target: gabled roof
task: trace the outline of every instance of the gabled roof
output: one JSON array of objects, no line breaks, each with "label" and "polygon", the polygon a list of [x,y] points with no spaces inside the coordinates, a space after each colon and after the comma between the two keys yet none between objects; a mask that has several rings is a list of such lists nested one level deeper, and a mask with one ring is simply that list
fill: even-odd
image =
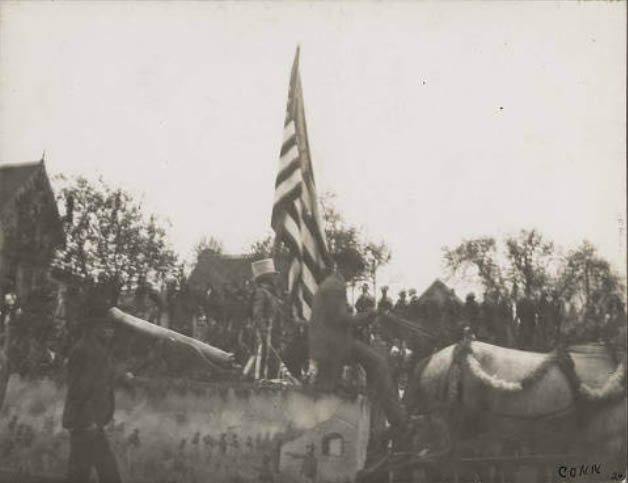
[{"label": "gabled roof", "polygon": [[48,198],[53,215],[46,218],[45,223],[54,235],[56,244],[60,245],[64,243],[64,237],[63,228],[56,201],[45,167],[43,159],[39,161],[15,164],[8,164],[0,165],[0,216],[12,205],[15,200],[30,187],[35,180],[42,179],[45,189],[45,194]]},{"label": "gabled roof", "polygon": [[205,250],[200,255],[197,262],[188,279],[188,282],[191,288],[204,291],[210,285],[215,289],[222,287],[225,284],[236,283],[239,287],[247,280],[252,279],[251,263],[255,258],[249,255],[227,255],[217,254],[209,250]]},{"label": "gabled roof", "polygon": [[[205,291],[210,284],[214,290],[226,284],[234,283],[239,286],[243,285],[246,280],[252,280],[253,276],[250,263],[264,257],[250,254],[230,255],[218,254],[210,250],[204,250],[199,256],[196,265],[188,278],[188,285],[194,290]],[[290,264],[289,256],[280,254],[274,257],[276,269],[280,274],[278,280],[279,286],[285,289],[288,282],[287,277]]]},{"label": "gabled roof", "polygon": [[43,168],[43,161],[18,164],[10,164],[0,165],[0,211],[2,211],[7,204],[16,197],[19,192],[21,187],[25,185],[27,181]]},{"label": "gabled roof", "polygon": [[448,287],[445,283],[438,279],[436,279],[421,295],[417,301],[422,302],[429,300],[435,300],[440,303],[444,302],[447,297],[453,297],[456,302],[461,305],[464,305],[464,303],[455,293],[452,289]]}]

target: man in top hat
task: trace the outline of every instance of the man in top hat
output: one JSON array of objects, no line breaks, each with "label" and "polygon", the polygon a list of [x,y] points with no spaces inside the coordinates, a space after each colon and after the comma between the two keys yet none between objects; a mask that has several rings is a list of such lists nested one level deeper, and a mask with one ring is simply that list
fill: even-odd
[{"label": "man in top hat", "polygon": [[354,315],[349,312],[346,295],[346,280],[350,280],[355,272],[355,266],[359,267],[359,259],[346,250],[336,255],[336,270],[320,284],[313,300],[309,329],[309,356],[316,373],[315,384],[323,391],[334,391],[338,385],[344,366],[356,362],[365,369],[369,385],[373,384],[388,419],[393,429],[402,431],[406,421],[405,411],[400,401],[398,392],[393,382],[391,371],[386,359],[374,349],[354,336],[353,329],[373,321],[377,312],[373,309]]},{"label": "man in top hat", "polygon": [[392,310],[393,306],[392,299],[388,295],[389,286],[382,286],[381,289],[381,297],[379,301],[377,306],[380,310],[384,311],[388,311]]},{"label": "man in top hat", "polygon": [[251,266],[256,287],[254,291],[252,313],[257,335],[257,346],[255,362],[255,379],[262,377],[267,378],[272,372],[268,365],[272,360],[270,354],[273,343],[272,336],[274,331],[279,330],[281,321],[280,302],[277,293],[275,280],[278,273],[275,269],[273,259],[269,258],[253,262]]},{"label": "man in top hat", "polygon": [[[113,327],[107,316],[108,302],[102,298],[92,296],[87,313],[82,325],[82,336],[71,351],[68,361],[68,387],[62,421],[63,425],[70,433],[70,451],[68,475],[68,482],[89,482],[91,469],[94,468],[100,482],[113,483],[121,481],[116,459],[103,428],[112,421],[115,409],[114,390],[116,375],[112,359],[112,342],[114,334]],[[128,373],[127,378],[133,377]]]}]

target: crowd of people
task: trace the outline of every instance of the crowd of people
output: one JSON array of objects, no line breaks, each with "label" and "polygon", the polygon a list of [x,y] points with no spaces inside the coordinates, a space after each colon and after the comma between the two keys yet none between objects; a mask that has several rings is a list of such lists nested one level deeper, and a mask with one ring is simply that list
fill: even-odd
[{"label": "crowd of people", "polygon": [[[285,295],[280,292],[272,258],[252,263],[253,281],[241,287],[206,291],[192,320],[191,335],[234,354],[241,367],[240,378],[252,380],[265,380],[291,377],[306,380],[335,392],[341,381],[361,384],[360,389],[372,390],[380,400],[382,409],[395,434],[403,435],[408,427],[405,411],[399,400],[399,393],[412,360],[412,351],[402,338],[393,336],[378,324],[378,313],[389,312],[407,320],[447,327],[456,340],[469,330],[478,340],[530,350],[547,350],[560,341],[566,313],[559,295],[542,293],[538,299],[528,295],[505,298],[494,292],[487,293],[479,304],[471,293],[462,304],[451,291],[444,300],[418,298],[415,290],[401,291],[396,301],[391,300],[388,287],[382,287],[379,301],[372,295],[368,284],[362,284],[360,295],[353,306],[348,305],[345,280],[351,280],[351,269],[340,267],[322,282],[313,299],[312,316],[308,324],[292,319]],[[81,324],[81,335],[69,353],[66,366],[68,388],[62,421],[70,436],[69,472],[78,480],[84,480],[92,468],[112,481],[119,481],[120,477],[114,452],[117,445],[123,444],[127,471],[136,471],[142,443],[139,427],[127,433],[112,425],[115,408],[113,383],[119,379],[114,362],[118,339],[106,312],[112,303],[95,290]],[[215,471],[228,472],[235,468],[241,452],[252,446],[253,439],[240,440],[237,435],[203,435],[196,433],[189,439],[181,440],[172,456],[171,475],[179,474],[177,481],[194,481],[195,461],[215,461]],[[622,303],[602,313],[595,305],[584,315],[603,322],[593,326],[599,339],[604,337],[604,327],[626,322]],[[11,421],[10,440],[4,444],[3,451],[28,450],[36,440],[32,428]],[[10,294],[3,308],[3,337],[20,326],[22,314],[16,297]],[[162,474],[166,469],[156,467],[141,470]],[[269,464],[268,457],[262,457],[262,469]]]},{"label": "crowd of people", "polygon": [[[621,300],[600,304],[594,300],[579,313],[555,292],[547,291],[535,296],[528,294],[518,295],[516,287],[508,296],[496,291],[487,291],[480,302],[470,292],[463,303],[453,293],[439,301],[419,298],[415,289],[401,290],[394,301],[387,286],[381,287],[379,298],[375,298],[368,284],[362,284],[359,296],[350,310],[357,314],[372,309],[389,311],[409,321],[420,321],[445,333],[451,341],[460,340],[465,327],[469,327],[476,339],[494,344],[526,350],[549,351],[560,342],[568,344],[610,339],[614,329],[625,320],[625,308]],[[308,371],[307,345],[307,325],[294,321],[285,293],[269,278],[269,273],[241,283],[229,282],[220,287],[207,287],[204,293],[187,300],[193,307],[188,323],[173,328],[235,355],[238,363],[247,370],[243,377],[250,379],[273,379],[279,376],[283,368],[298,379]],[[71,327],[49,308],[55,301],[36,292],[28,298],[38,301],[36,307],[28,301],[22,304],[11,290],[5,290],[0,308],[0,343],[4,341],[10,320],[22,322],[13,324],[12,350],[11,359],[15,370],[23,375],[31,374],[53,376],[61,372],[70,347],[78,335],[71,332]],[[392,337],[371,323],[354,330],[358,338],[386,353],[396,373],[400,372],[402,354],[409,351],[405,341]],[[151,318],[144,310],[138,310],[137,315]],[[50,319],[49,324],[30,322]]]},{"label": "crowd of people", "polygon": [[400,291],[395,303],[390,297],[386,286],[381,288],[381,296],[377,302],[370,294],[368,285],[364,284],[360,295],[355,305],[355,311],[360,312],[373,308],[388,310],[410,321],[421,321],[427,325],[445,330],[452,341],[459,340],[467,326],[476,339],[497,345],[541,352],[550,350],[559,344],[606,341],[610,339],[614,331],[625,322],[626,314],[622,300],[611,300],[604,304],[593,300],[578,313],[575,307],[567,302],[555,291],[543,291],[537,296],[529,294],[519,295],[516,285],[509,296],[496,291],[486,291],[482,301],[478,302],[474,293],[467,294],[465,301],[461,302],[452,291],[443,301],[421,300],[414,289]]},{"label": "crowd of people", "polygon": [[[452,342],[460,339],[467,326],[477,340],[507,347],[537,351],[549,351],[560,342],[565,344],[604,340],[625,317],[624,305],[619,301],[604,309],[593,303],[582,317],[555,292],[542,292],[538,297],[528,294],[518,295],[516,286],[511,294],[505,295],[497,291],[487,291],[479,302],[474,293],[469,293],[463,303],[452,291],[444,299],[420,298],[415,289],[400,290],[395,301],[391,296],[389,287],[382,286],[376,299],[368,283],[360,285],[361,292],[349,310],[357,314],[373,309],[390,312],[409,321],[420,321],[425,326],[433,328]],[[297,378],[303,377],[308,369],[308,356],[307,325],[295,321],[290,312],[287,295],[281,291],[272,279],[272,271],[240,285],[231,282],[217,288],[209,287],[201,297],[196,299],[196,308],[188,332],[194,337],[226,351],[234,353],[238,362],[245,370],[243,377],[250,379],[273,379],[279,377],[283,368]],[[412,352],[403,338],[393,336],[374,324],[365,324],[353,330],[358,339],[374,347],[386,357],[395,374],[395,380],[403,379],[404,367],[411,358]]]},{"label": "crowd of people", "polygon": [[307,369],[307,350],[306,325],[295,321],[286,302],[287,296],[282,293],[274,277],[274,267],[254,264],[255,275],[254,280],[246,281],[241,285],[230,283],[218,288],[208,287],[198,303],[196,312],[192,318],[191,329],[192,336],[213,346],[234,354],[238,363],[243,367],[243,378],[248,379],[274,379],[279,377],[286,369],[297,378]]}]

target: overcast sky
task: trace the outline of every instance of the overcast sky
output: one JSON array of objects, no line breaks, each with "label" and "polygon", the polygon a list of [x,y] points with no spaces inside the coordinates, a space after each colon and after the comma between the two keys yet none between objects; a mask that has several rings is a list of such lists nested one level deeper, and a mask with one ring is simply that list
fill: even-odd
[{"label": "overcast sky", "polygon": [[301,44],[301,71],[311,149],[319,192],[332,191],[338,195],[337,204],[348,221],[363,226],[374,239],[385,239],[393,250],[393,261],[382,273],[381,280],[422,290],[436,277],[444,278],[441,248],[478,235],[501,235],[535,227],[568,249],[586,237],[624,274],[626,268],[625,158],[626,2],[544,2],[382,3],[210,3],[0,2],[0,163],[38,160],[45,148],[48,172],[101,176],[145,198],[148,208],[170,219],[173,244],[184,256],[204,233],[222,239],[228,252],[237,253],[268,232],[291,63],[297,43]]}]

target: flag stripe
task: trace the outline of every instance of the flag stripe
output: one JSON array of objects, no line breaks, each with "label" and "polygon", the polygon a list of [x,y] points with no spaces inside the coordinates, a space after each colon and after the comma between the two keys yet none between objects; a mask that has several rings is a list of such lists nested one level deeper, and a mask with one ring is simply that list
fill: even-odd
[{"label": "flag stripe", "polygon": [[293,137],[296,133],[295,123],[290,118],[284,128],[283,144],[286,144],[287,140]]},{"label": "flag stripe", "polygon": [[289,178],[282,183],[276,187],[275,198],[275,203],[279,203],[287,196],[291,194],[295,190],[301,193],[302,189],[302,179],[301,170],[297,170],[291,174]]},{"label": "flag stripe", "polygon": [[[276,188],[280,186],[283,182],[287,181],[298,169],[300,172],[300,159],[297,157],[288,163],[284,168],[280,170],[276,180]],[[301,174],[298,175],[301,176]]]},{"label": "flag stripe", "polygon": [[279,165],[275,185],[275,193],[271,224],[277,236],[289,249],[291,261],[288,276],[288,288],[291,298],[292,310],[295,316],[309,320],[314,294],[329,263],[329,257],[323,232],[318,215],[316,190],[309,152],[301,86],[298,69],[299,50],[298,49],[292,69],[282,143],[279,156]]},{"label": "flag stripe", "polygon": [[[296,133],[292,132],[291,136],[284,140],[284,142],[282,146],[280,154],[280,158],[283,158],[288,151],[293,147],[297,146],[296,137]],[[293,126],[292,122],[289,126]],[[298,152],[297,150],[297,154],[298,156]]]},{"label": "flag stripe", "polygon": [[281,156],[279,164],[279,171],[283,170],[283,169],[295,159],[300,160],[298,148],[297,144],[294,144],[289,147],[285,153]]}]

